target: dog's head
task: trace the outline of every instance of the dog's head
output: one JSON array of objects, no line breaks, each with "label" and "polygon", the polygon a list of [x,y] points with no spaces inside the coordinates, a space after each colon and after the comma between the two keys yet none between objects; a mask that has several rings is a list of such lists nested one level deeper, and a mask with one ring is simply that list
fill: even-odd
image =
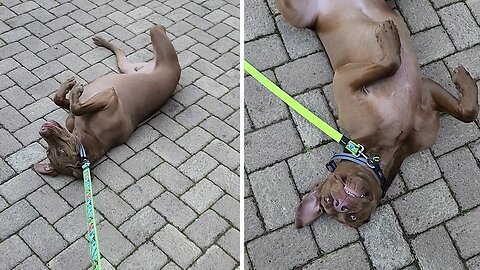
[{"label": "dog's head", "polygon": [[328,176],[325,181],[315,188],[303,198],[296,212],[296,217],[295,224],[298,229],[311,223],[321,215],[326,214],[334,216],[338,221],[351,227],[357,227],[369,221],[370,216],[372,212],[376,207],[381,199],[382,191],[375,175],[367,169],[359,165],[349,162],[341,162],[333,173]]},{"label": "dog's head", "polygon": [[66,129],[61,126],[58,122],[50,120],[44,123],[38,133],[44,138],[48,145],[47,154],[50,163],[45,164],[39,163],[35,164],[34,168],[37,172],[54,176],[61,174],[77,177],[81,177],[82,175],[81,162],[79,156],[79,152],[80,140]]}]

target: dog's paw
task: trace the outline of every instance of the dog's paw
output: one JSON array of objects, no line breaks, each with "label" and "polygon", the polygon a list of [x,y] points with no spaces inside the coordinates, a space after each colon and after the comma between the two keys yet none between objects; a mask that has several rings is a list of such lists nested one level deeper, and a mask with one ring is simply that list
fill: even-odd
[{"label": "dog's paw", "polygon": [[452,79],[455,85],[461,94],[465,94],[465,91],[469,91],[469,89],[476,92],[478,91],[475,82],[469,73],[463,66],[459,65],[458,67],[454,69],[453,75]]},{"label": "dog's paw", "polygon": [[95,45],[99,46],[106,47],[109,45],[109,42],[105,39],[99,36],[94,36],[92,39]]},{"label": "dog's paw", "polygon": [[398,31],[396,26],[392,19],[388,19],[378,24],[376,28],[375,29],[375,33],[377,40],[377,41],[382,48],[387,49],[391,48],[398,52],[400,47],[400,41]]},{"label": "dog's paw", "polygon": [[78,96],[76,97],[80,97],[83,93],[84,89],[83,84],[76,83],[74,87],[73,87],[71,91],[72,91],[72,94]]}]

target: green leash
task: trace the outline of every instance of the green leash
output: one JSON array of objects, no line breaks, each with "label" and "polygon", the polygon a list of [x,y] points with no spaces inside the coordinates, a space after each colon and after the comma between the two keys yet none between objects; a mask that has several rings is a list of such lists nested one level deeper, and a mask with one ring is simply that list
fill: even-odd
[{"label": "green leash", "polygon": [[351,153],[357,157],[361,155],[365,158],[369,158],[363,153],[364,147],[360,144],[358,144],[351,140],[347,137],[330,126],[325,122],[307,109],[266,77],[245,60],[244,61],[244,68],[246,72],[247,72],[270,91],[303,117],[318,128],[327,135],[340,144],[347,150]]},{"label": "green leash", "polygon": [[92,263],[92,269],[97,270],[102,270],[100,253],[98,239],[97,234],[95,217],[93,201],[93,195],[91,179],[90,172],[90,163],[87,158],[86,152],[84,146],[80,143],[80,156],[82,160],[82,164],[84,183],[84,188],[87,220],[88,227],[90,254],[91,259]]}]

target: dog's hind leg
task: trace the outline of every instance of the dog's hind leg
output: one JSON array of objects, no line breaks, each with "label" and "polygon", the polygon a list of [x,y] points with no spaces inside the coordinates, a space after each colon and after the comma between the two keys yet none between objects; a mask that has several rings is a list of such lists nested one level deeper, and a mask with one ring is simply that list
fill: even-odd
[{"label": "dog's hind leg", "polygon": [[394,75],[397,71],[401,64],[400,51],[400,41],[396,27],[393,21],[387,20],[377,26],[375,30],[377,41],[383,51],[383,57],[379,61],[371,63],[365,62],[349,63],[338,68],[335,72],[334,78],[336,86],[345,89],[349,89],[353,91],[361,90],[363,87],[377,80]]},{"label": "dog's hind leg", "polygon": [[478,89],[475,82],[467,71],[461,65],[454,70],[453,81],[460,93],[460,98],[458,99],[452,95],[446,90],[431,79],[427,78],[422,79],[422,91],[429,92],[434,100],[433,108],[434,110],[448,113],[459,120],[465,122],[473,122],[477,117],[479,109],[478,102]]},{"label": "dog's hind leg", "polygon": [[118,67],[121,73],[127,74],[136,73],[136,71],[148,64],[146,62],[136,63],[131,63],[127,58],[123,50],[101,37],[97,36],[96,36],[92,38],[94,42],[96,45],[104,47],[110,50],[115,54],[117,62]]},{"label": "dog's hind leg", "polygon": [[[178,65],[178,60],[177,55],[173,46],[169,38],[166,33],[165,27],[161,26],[155,26],[150,29],[150,34],[153,50],[154,51],[155,65],[157,67],[163,63],[176,64]],[[178,67],[179,71],[180,69],[179,65]]]},{"label": "dog's hind leg", "polygon": [[280,12],[287,22],[294,26],[298,28],[309,28],[314,29],[315,25],[317,19],[320,6],[320,0],[276,0],[276,5]]}]

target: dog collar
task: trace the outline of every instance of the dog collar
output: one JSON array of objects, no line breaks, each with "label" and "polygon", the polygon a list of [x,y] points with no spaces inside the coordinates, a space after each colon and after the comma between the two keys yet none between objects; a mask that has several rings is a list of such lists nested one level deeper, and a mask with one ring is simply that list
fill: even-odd
[{"label": "dog collar", "polygon": [[330,160],[326,165],[326,167],[330,172],[334,172],[337,167],[337,162],[344,160],[350,161],[357,164],[367,168],[373,171],[377,177],[377,181],[378,181],[381,187],[382,191],[382,199],[385,195],[387,190],[386,183],[386,179],[382,169],[380,167],[378,162],[373,160],[374,159],[369,159],[357,156],[347,153],[338,153],[333,155],[333,156]]}]

